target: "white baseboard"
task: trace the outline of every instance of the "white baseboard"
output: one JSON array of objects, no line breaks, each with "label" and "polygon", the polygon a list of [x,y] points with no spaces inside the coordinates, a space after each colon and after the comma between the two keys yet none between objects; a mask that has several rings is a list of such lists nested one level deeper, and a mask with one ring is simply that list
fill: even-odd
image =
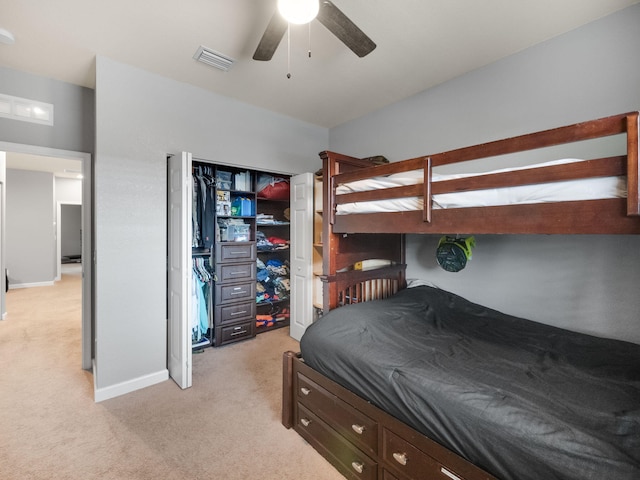
[{"label": "white baseboard", "polygon": [[132,392],[168,380],[169,376],[167,369],[120,383],[115,385],[101,388],[97,388],[96,381],[96,370],[95,359],[94,361],[94,400],[96,403]]},{"label": "white baseboard", "polygon": [[9,286],[9,290],[23,288],[39,287],[44,286],[52,286],[54,285],[54,281],[49,281],[45,282],[26,283],[20,284],[10,284]]}]

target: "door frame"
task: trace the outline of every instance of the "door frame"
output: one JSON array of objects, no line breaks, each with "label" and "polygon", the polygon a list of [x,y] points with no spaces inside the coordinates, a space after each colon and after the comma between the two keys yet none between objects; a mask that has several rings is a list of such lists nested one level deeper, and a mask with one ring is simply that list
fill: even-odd
[{"label": "door frame", "polygon": [[[54,148],[0,141],[0,151],[30,154],[42,156],[76,159],[82,161],[82,259],[82,337],[81,341],[82,351],[81,365],[84,370],[92,370],[93,348],[94,343],[93,306],[93,256],[92,234],[93,230],[92,213],[92,157],[90,153],[58,149]],[[4,251],[6,247],[4,234],[0,240],[0,271],[4,270],[5,266]],[[3,288],[0,293],[3,297],[3,306],[5,303],[5,292]],[[5,232],[4,225],[1,231]]]}]

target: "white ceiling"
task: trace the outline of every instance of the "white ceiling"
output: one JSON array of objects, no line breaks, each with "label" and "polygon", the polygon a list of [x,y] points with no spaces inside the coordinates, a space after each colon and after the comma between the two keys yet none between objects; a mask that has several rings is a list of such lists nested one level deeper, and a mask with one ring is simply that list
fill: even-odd
[{"label": "white ceiling", "polygon": [[[307,58],[308,26],[299,26],[291,30],[291,79],[287,79],[287,51],[286,36],[270,62],[256,62],[251,57],[275,8],[276,0],[0,0],[0,27],[10,31],[16,37],[14,46],[0,45],[0,65],[94,88],[94,57],[100,55],[305,121],[325,127],[335,126],[563,33],[640,1],[628,0],[333,0],[334,4],[346,14],[377,44],[377,49],[363,59],[357,57],[315,20],[311,25],[311,59]],[[192,57],[201,44],[235,59],[237,63],[226,73],[196,62]]]},{"label": "white ceiling", "polygon": [[12,152],[6,152],[6,168],[11,169],[27,170],[51,172],[57,177],[79,179],[82,172],[82,161],[73,159],[46,156]]}]

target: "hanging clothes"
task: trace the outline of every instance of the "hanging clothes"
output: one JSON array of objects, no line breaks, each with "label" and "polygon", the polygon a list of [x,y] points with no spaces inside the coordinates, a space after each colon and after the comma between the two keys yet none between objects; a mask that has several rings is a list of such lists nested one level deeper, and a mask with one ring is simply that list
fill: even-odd
[{"label": "hanging clothes", "polygon": [[214,167],[209,165],[195,165],[192,174],[193,181],[192,210],[192,219],[193,239],[192,246],[195,248],[201,248],[210,249],[214,243],[215,237],[214,204],[215,184]]},{"label": "hanging clothes", "polygon": [[193,265],[192,284],[192,308],[191,325],[192,343],[199,343],[206,335],[210,326],[209,303],[210,305],[209,297],[211,290],[211,283],[214,278],[214,274],[208,262],[208,258],[200,257],[194,257],[192,260]]}]

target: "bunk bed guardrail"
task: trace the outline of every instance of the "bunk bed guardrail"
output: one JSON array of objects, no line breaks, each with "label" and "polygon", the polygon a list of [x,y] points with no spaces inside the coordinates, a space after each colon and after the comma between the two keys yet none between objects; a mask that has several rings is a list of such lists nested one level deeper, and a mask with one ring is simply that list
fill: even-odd
[{"label": "bunk bed guardrail", "polygon": [[[333,233],[372,233],[376,232],[437,233],[640,233],[640,223],[636,219],[620,220],[619,215],[633,217],[640,215],[638,144],[638,112],[632,112],[543,131],[378,166],[366,166],[351,158],[327,152],[322,156],[333,161],[328,170],[327,210]],[[487,207],[453,208],[445,212],[432,209],[432,201],[423,201],[422,211],[408,211],[388,213],[336,215],[337,205],[377,200],[416,197],[430,199],[437,194],[501,188],[571,180],[623,175],[627,176],[627,198],[623,203],[618,199],[604,199],[589,201],[568,201],[539,204],[504,205]],[[432,182],[432,169],[439,166],[511,154],[611,136],[626,134],[626,155],[602,158],[535,168],[523,168],[508,172],[475,175],[471,177]],[[417,184],[339,194],[335,192],[338,186],[355,181],[407,172],[423,170],[423,182]],[[350,161],[348,170],[339,168],[346,159]],[[613,219],[602,212],[614,212],[617,218]],[[621,212],[617,204],[626,203],[625,211]]]}]

